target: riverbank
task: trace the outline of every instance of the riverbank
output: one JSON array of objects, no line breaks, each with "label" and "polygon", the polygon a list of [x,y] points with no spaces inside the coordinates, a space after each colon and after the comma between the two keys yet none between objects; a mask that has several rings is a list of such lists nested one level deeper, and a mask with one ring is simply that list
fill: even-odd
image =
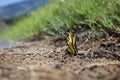
[{"label": "riverbank", "polygon": [[2,80],[6,79],[25,80],[40,80],[38,79],[45,80],[102,80],[119,80],[120,78],[120,39],[117,37],[112,36],[108,37],[104,37],[100,39],[97,39],[95,36],[96,33],[90,30],[88,30],[89,32],[89,39],[87,40],[84,39],[87,30],[85,31],[81,31],[77,34],[78,36],[77,44],[78,50],[78,52],[76,56],[70,56],[66,54],[65,55],[66,43],[65,39],[56,39],[58,40],[52,39],[46,39],[38,41],[29,41],[21,43],[21,44],[11,48],[8,48],[0,50],[0,76]]},{"label": "riverbank", "polygon": [[[93,0],[69,0],[69,2],[65,2],[68,0],[62,0],[62,3],[60,0],[54,4],[50,3],[49,5],[44,8],[42,8],[35,13],[20,20],[14,24],[11,28],[4,31],[0,34],[0,37],[16,39],[17,40],[22,40],[26,41],[16,46],[14,46],[10,48],[5,48],[0,50],[0,79],[5,80],[11,80],[9,79],[18,80],[119,80],[120,78],[120,45],[119,28],[119,24],[117,24],[117,21],[119,21],[119,15],[118,4],[116,1],[110,0],[99,1]],[[66,52],[65,53],[67,46],[67,34],[63,34],[69,29],[74,29],[77,35],[77,43],[76,43],[78,50],[77,55],[74,56],[65,54]],[[116,22],[113,21],[115,20]]]}]

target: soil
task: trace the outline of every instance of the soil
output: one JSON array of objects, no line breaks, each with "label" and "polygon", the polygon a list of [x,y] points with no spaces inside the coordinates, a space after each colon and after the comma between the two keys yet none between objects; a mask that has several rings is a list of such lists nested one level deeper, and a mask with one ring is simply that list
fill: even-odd
[{"label": "soil", "polygon": [[94,34],[94,32],[89,31],[90,36],[89,39],[84,40],[80,39],[83,38],[83,34],[80,32],[78,36],[77,46],[78,48],[78,52],[76,56],[70,56],[65,54],[66,45],[66,41],[63,39],[54,40],[50,39],[38,41],[24,42],[18,46],[10,48],[1,49],[0,52],[0,80],[120,80],[120,42],[119,38],[113,37],[112,36],[110,37],[98,39],[95,38],[97,37],[93,37],[97,34],[91,36],[91,34]]}]

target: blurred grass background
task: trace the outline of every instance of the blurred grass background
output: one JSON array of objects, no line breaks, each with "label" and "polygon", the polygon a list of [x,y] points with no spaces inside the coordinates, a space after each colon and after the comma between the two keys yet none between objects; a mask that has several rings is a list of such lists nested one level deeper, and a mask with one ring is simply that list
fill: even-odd
[{"label": "blurred grass background", "polygon": [[[41,8],[40,8],[35,12],[34,12],[31,14],[18,20],[8,28],[0,32],[0,38],[6,39],[12,39],[21,40],[34,35],[39,34],[39,32],[45,31],[46,32],[56,37],[59,37],[60,34],[64,32],[66,26],[68,28],[75,26],[73,25],[80,25],[78,26],[85,25],[89,26],[92,30],[103,29],[103,30],[106,29],[115,30],[119,32],[120,32],[120,0],[53,0],[45,6]],[[53,28],[56,31],[52,31]]]}]

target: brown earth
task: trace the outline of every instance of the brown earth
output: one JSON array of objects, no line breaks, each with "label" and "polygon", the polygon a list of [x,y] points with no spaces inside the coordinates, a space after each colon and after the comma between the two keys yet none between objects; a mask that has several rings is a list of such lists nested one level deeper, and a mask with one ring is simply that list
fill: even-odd
[{"label": "brown earth", "polygon": [[[12,48],[8,48],[0,50],[0,80],[120,80],[120,43],[118,38],[110,37],[97,40],[99,39],[91,40],[85,40],[83,43],[83,41],[79,39],[77,42],[78,50],[78,54],[75,56],[73,56],[65,55],[66,44],[64,40],[60,40],[60,39],[55,41],[47,40],[36,41],[30,42],[24,42],[20,45]],[[77,36],[80,38],[81,38],[81,36]]]}]

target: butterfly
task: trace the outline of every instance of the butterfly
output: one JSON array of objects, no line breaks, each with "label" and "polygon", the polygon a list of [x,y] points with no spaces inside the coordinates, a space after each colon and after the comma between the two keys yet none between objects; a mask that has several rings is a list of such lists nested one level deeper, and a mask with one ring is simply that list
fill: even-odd
[{"label": "butterfly", "polygon": [[76,55],[77,53],[77,49],[78,51],[76,44],[76,35],[75,31],[71,30],[70,31],[68,34],[67,43],[67,50],[66,50],[68,54],[72,55]]}]

